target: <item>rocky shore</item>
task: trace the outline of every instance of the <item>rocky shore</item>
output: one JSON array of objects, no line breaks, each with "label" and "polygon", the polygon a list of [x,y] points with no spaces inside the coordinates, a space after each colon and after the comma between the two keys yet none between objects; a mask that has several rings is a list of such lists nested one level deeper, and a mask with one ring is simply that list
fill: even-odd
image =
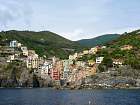
[{"label": "rocky shore", "polygon": [[2,60],[1,58],[0,67],[0,87],[3,88],[47,88],[49,87],[57,89],[122,89],[120,88],[127,89],[136,89],[140,87],[140,74],[137,69],[137,71],[131,68],[126,66],[117,68],[110,68],[107,72],[97,73],[95,75],[80,79],[80,80],[72,82],[62,81],[63,80],[54,81],[50,78],[43,79],[39,77],[36,76],[32,71],[32,69],[27,69],[24,63],[22,62],[14,62],[9,64],[5,63],[4,64],[4,59]]}]

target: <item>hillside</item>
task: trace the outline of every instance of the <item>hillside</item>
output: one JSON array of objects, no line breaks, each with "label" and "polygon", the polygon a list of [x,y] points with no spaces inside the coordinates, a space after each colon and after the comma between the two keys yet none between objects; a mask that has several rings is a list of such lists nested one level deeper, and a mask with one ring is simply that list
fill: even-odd
[{"label": "hillside", "polygon": [[36,32],[30,31],[18,31],[13,30],[9,31],[6,31],[0,32],[0,38],[3,39],[7,39],[7,42],[11,40],[16,40],[20,42],[26,46],[31,49],[34,49],[40,56],[45,55],[49,57],[54,55],[61,58],[67,58],[69,54],[74,52],[74,50],[77,51],[75,50],[80,50],[81,48],[81,46],[77,43],[64,38],[54,33],[47,31]]},{"label": "hillside", "polygon": [[[111,67],[113,66],[113,62],[118,62],[122,64],[122,65],[126,65],[132,67],[132,70],[136,69],[139,73],[140,71],[140,30],[135,30],[137,31],[133,31],[128,33],[126,32],[116,39],[109,42],[105,44],[107,48],[99,50],[98,51],[96,54],[91,55],[87,55],[83,56],[80,60],[86,61],[94,59],[94,61],[96,57],[104,57],[104,59],[102,63],[100,64],[98,68],[101,70],[99,71],[104,71],[108,70],[107,68],[111,66]],[[131,74],[130,72],[129,74]]]},{"label": "hillside", "polygon": [[140,48],[140,30],[136,30],[134,31],[133,31],[129,33],[127,33],[127,32],[123,34],[117,39],[108,43],[110,46],[111,47],[116,47],[114,48],[119,47],[125,45],[131,45],[135,47],[136,48]]},{"label": "hillside", "polygon": [[[124,34],[120,35],[120,37],[115,40],[111,41],[104,45],[106,45],[106,48],[99,48],[99,50],[95,53],[97,54],[87,54],[83,56],[79,59],[78,60],[84,61],[88,61],[92,60],[95,61],[96,59],[96,57],[104,57],[102,62],[98,65],[97,70],[100,73],[107,73],[106,76],[108,75],[108,77],[102,77],[100,74],[97,76],[101,76],[101,81],[105,81],[103,83],[107,82],[107,81],[112,79],[113,77],[114,79],[113,81],[117,79],[119,81],[123,81],[123,78],[125,78],[124,81],[128,81],[130,79],[135,80],[135,84],[138,78],[139,81],[140,77],[140,30],[137,30],[129,33],[127,33],[125,32]],[[97,82],[99,79],[98,77]],[[140,81],[138,82],[139,84],[140,82]],[[106,80],[104,79],[106,78]]]},{"label": "hillside", "polygon": [[116,39],[120,37],[120,35],[118,34],[105,34],[107,35],[103,35],[95,38],[89,39],[84,39],[77,41],[79,43],[83,46],[92,47],[98,45],[102,45]]},{"label": "hillside", "polygon": [[118,60],[123,61],[123,64],[128,65],[129,65],[135,69],[138,69],[139,71],[140,67],[140,30],[138,30],[128,33],[126,33],[122,34],[119,38],[113,41],[108,43],[107,46],[108,49],[106,51],[102,51],[102,54],[113,59],[120,59]]}]

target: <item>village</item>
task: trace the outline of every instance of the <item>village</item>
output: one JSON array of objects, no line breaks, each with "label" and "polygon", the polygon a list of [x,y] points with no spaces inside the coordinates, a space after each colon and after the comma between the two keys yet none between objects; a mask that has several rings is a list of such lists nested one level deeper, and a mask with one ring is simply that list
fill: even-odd
[{"label": "village", "polygon": [[[98,65],[101,64],[104,58],[103,56],[97,56],[94,61],[94,59],[86,61],[85,61],[80,60],[78,59],[86,55],[95,55],[99,50],[108,48],[105,46],[97,46],[92,48],[88,50],[84,50],[83,52],[75,53],[73,55],[69,55],[69,59],[60,59],[54,56],[49,58],[46,58],[46,56],[41,57],[37,54],[36,54],[35,50],[31,50],[29,49],[21,43],[16,40],[13,40],[9,42],[9,46],[1,46],[0,55],[1,53],[1,59],[6,57],[5,62],[8,63],[15,61],[20,61],[25,63],[26,64],[26,68],[33,71],[33,74],[40,78],[44,80],[50,78],[53,82],[54,80],[55,84],[65,86],[72,86],[79,85],[79,87],[82,83],[83,79],[85,79],[87,83],[88,83],[89,80],[86,78],[98,75],[99,75],[98,70]],[[113,65],[116,65],[123,66],[123,61],[118,59],[113,59]],[[109,84],[104,82],[100,83],[99,81],[98,85],[96,82],[96,86],[103,86],[110,87],[113,86]],[[133,48],[132,46],[126,45],[122,47],[121,50],[129,50]],[[110,76],[110,71],[105,72],[99,74],[108,76],[108,73]],[[85,87],[87,84],[88,86],[92,84],[88,84],[85,83]],[[125,84],[125,86],[129,86],[129,84]],[[2,56],[3,54],[3,58]]]}]

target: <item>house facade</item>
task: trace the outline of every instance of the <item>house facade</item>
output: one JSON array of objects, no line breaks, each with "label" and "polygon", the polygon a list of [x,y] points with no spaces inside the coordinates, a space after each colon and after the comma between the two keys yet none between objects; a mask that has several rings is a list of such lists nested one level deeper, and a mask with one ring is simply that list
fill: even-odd
[{"label": "house facade", "polygon": [[96,63],[99,64],[103,61],[104,57],[96,57]]},{"label": "house facade", "polygon": [[12,40],[14,41],[10,41],[10,47],[17,47],[18,43],[16,40]]}]

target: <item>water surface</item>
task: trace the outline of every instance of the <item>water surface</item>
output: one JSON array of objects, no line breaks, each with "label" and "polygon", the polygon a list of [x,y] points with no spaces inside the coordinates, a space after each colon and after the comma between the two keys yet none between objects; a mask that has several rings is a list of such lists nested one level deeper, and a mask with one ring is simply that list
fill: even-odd
[{"label": "water surface", "polygon": [[0,105],[140,105],[140,90],[136,89],[138,90],[59,90],[40,88],[36,88],[34,89],[0,89]]}]

